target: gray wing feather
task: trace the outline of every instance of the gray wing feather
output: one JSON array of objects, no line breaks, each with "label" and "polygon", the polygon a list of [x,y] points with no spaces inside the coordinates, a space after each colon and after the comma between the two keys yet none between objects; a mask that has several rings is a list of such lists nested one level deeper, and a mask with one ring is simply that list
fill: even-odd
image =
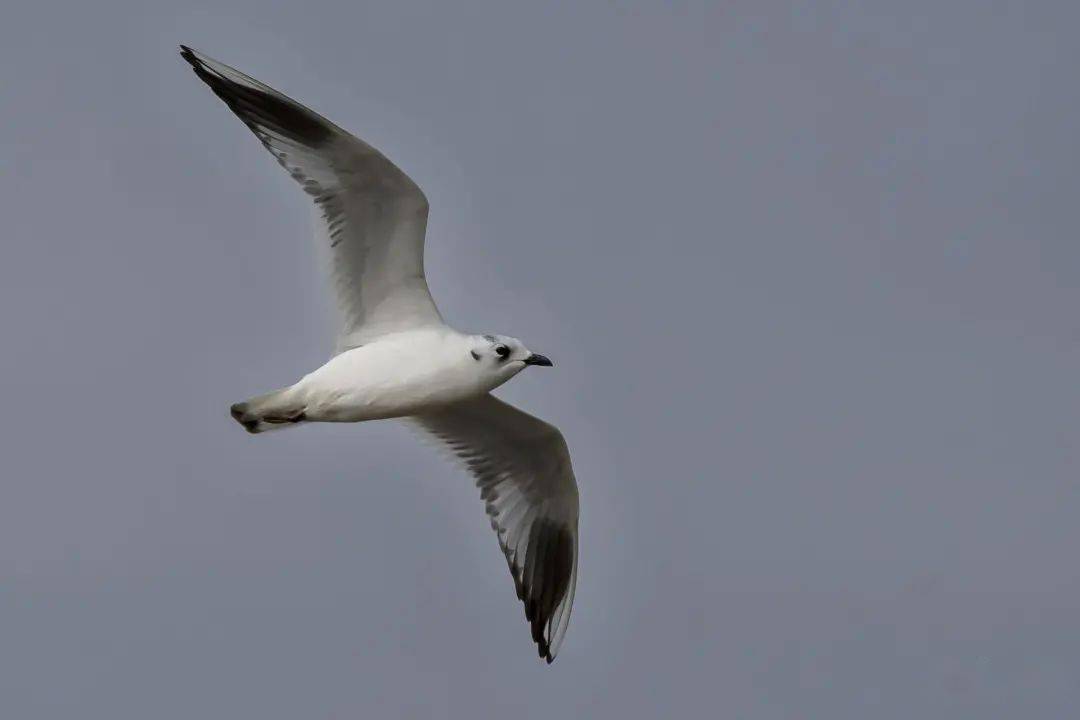
[{"label": "gray wing feather", "polygon": [[181,55],[201,78],[256,135],[265,147],[313,199],[321,225],[317,235],[327,247],[331,261],[331,278],[341,318],[338,351],[361,345],[383,334],[443,323],[427,285],[422,262],[429,205],[422,191],[407,175],[375,149],[314,112],[263,83],[182,45]]},{"label": "gray wing feather", "polygon": [[568,625],[576,586],[578,546],[578,491],[567,447],[561,433],[554,427],[489,395],[411,419],[421,428],[448,448],[474,477],[513,578],[518,598],[522,601],[540,656],[551,662],[558,651]]}]

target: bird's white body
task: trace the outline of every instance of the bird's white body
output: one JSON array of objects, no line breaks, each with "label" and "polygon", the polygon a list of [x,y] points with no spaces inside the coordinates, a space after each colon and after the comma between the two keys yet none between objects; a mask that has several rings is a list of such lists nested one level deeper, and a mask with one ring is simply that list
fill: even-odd
[{"label": "bird's white body", "polygon": [[482,396],[510,378],[512,374],[491,372],[489,364],[470,355],[475,338],[444,326],[393,333],[364,346],[345,351],[306,376],[282,394],[289,403],[302,403],[305,421],[354,422],[416,415],[467,399]]}]

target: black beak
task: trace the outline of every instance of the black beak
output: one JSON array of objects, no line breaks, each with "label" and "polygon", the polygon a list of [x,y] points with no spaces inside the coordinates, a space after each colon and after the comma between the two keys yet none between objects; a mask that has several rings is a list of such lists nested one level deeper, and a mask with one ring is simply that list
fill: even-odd
[{"label": "black beak", "polygon": [[552,360],[543,355],[533,353],[524,360],[525,365],[533,365],[547,367],[552,367],[553,365]]}]

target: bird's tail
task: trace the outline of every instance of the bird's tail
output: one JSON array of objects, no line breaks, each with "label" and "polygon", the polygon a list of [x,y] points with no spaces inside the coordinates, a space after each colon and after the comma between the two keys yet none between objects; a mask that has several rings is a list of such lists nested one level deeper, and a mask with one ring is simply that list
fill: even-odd
[{"label": "bird's tail", "polygon": [[295,398],[291,388],[285,388],[252,398],[246,401],[234,404],[230,408],[231,415],[249,432],[253,434],[286,427],[306,421],[305,403]]}]

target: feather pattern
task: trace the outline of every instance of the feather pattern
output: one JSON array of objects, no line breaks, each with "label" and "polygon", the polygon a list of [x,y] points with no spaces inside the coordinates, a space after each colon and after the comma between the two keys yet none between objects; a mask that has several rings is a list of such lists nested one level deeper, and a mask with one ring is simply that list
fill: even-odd
[{"label": "feather pattern", "polygon": [[421,189],[402,171],[378,151],[302,105],[270,87],[183,45],[181,54],[195,72],[251,130],[278,162],[313,200],[319,224],[317,235],[329,254],[331,275],[341,320],[338,341],[339,352],[401,330],[443,324],[428,288],[422,262],[429,205]]},{"label": "feather pattern", "polygon": [[489,395],[412,418],[415,423],[457,457],[475,480],[512,575],[518,598],[522,601],[540,656],[552,662],[567,628],[576,587],[578,520],[578,491],[567,448],[561,433],[554,427]]}]

